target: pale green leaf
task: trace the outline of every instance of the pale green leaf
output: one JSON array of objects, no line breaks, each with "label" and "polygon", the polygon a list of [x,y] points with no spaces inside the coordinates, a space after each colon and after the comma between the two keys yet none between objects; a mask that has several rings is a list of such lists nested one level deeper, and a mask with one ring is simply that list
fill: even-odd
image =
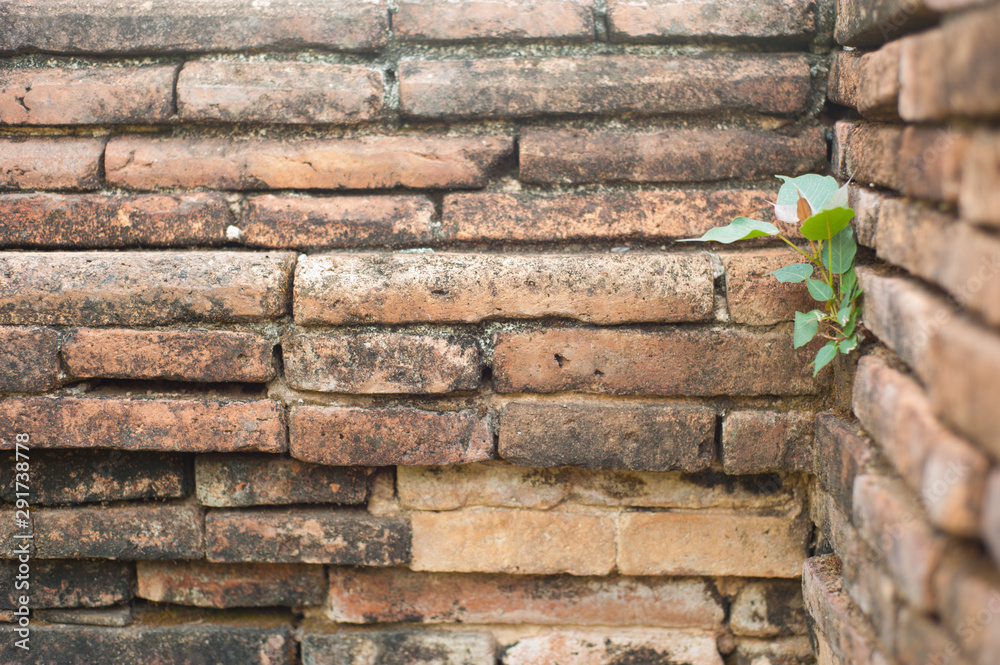
[{"label": "pale green leaf", "polygon": [[824,242],[820,252],[823,265],[835,274],[843,274],[852,268],[857,249],[856,243],[853,237],[853,230],[848,226],[837,233],[830,241]]},{"label": "pale green leaf", "polygon": [[849,299],[853,299],[854,293],[857,287],[857,278],[855,269],[853,267],[842,274],[840,280],[840,289],[842,296]]},{"label": "pale green leaf", "polygon": [[848,226],[855,213],[850,208],[833,208],[833,209],[821,211],[805,220],[800,228],[801,235],[810,240],[825,240],[833,237],[843,229]]},{"label": "pale green leaf", "polygon": [[800,195],[806,199],[813,213],[820,211],[830,199],[838,190],[838,184],[835,178],[828,176],[822,176],[814,174],[808,174],[794,178],[783,176],[775,176],[784,182],[778,193],[777,204],[782,205],[792,205],[796,204]]},{"label": "pale green leaf", "polygon": [[778,269],[768,274],[774,275],[779,282],[786,283],[794,283],[801,282],[812,275],[814,269],[811,264],[801,263],[796,263]]},{"label": "pale green leaf", "polygon": [[813,279],[808,279],[806,282],[807,287],[810,294],[816,301],[825,302],[835,297],[833,291],[829,285],[821,281]]},{"label": "pale green leaf", "polygon": [[690,238],[682,239],[681,242],[694,241],[714,241],[727,244],[737,241],[756,237],[776,235],[779,231],[773,224],[744,217],[737,217],[728,226],[712,228],[699,238]]},{"label": "pale green leaf", "polygon": [[793,348],[799,348],[810,342],[815,336],[818,331],[819,319],[822,315],[818,310],[814,310],[808,313],[796,312],[793,337]]},{"label": "pale green leaf", "polygon": [[812,364],[814,365],[814,377],[818,374],[820,370],[832,361],[837,354],[838,348],[838,342],[831,340],[819,350]]},{"label": "pale green leaf", "polygon": [[851,336],[841,342],[839,347],[840,353],[844,354],[848,354],[855,349],[858,345],[858,341],[856,337]]}]

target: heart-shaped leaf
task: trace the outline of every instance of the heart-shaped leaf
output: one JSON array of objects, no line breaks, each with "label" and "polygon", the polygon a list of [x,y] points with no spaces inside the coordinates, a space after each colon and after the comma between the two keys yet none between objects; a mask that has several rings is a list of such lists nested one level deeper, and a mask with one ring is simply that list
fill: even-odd
[{"label": "heart-shaped leaf", "polygon": [[820,370],[832,361],[837,354],[839,343],[835,341],[831,340],[819,350],[812,364],[814,365],[814,377],[818,374]]},{"label": "heart-shaped leaf", "polygon": [[795,312],[795,318],[793,340],[793,348],[799,348],[810,342],[815,336],[818,330],[819,318],[823,315],[815,309],[809,313]]},{"label": "heart-shaped leaf", "polygon": [[843,229],[848,226],[855,213],[850,208],[832,208],[834,209],[820,211],[805,221],[800,228],[801,235],[810,240],[825,240],[833,237]]},{"label": "heart-shaped leaf", "polygon": [[801,263],[796,263],[778,269],[768,274],[774,275],[777,280],[782,283],[797,283],[803,281],[812,275],[814,268],[811,264]]},{"label": "heart-shaped leaf", "polygon": [[694,241],[714,241],[727,244],[737,241],[756,237],[776,235],[779,231],[773,224],[744,217],[737,217],[728,226],[712,228],[699,238],[690,238],[682,239],[681,242]]},{"label": "heart-shaped leaf", "polygon": [[832,289],[827,283],[813,279],[808,279],[806,283],[810,295],[816,300],[822,302],[826,302],[835,296]]},{"label": "heart-shaped leaf", "polygon": [[820,252],[823,265],[835,274],[842,274],[851,269],[857,250],[857,246],[853,236],[853,230],[848,226],[838,232],[830,241],[824,242]]},{"label": "heart-shaped leaf", "polygon": [[822,176],[815,174],[807,174],[799,177],[775,176],[784,182],[778,193],[777,204],[782,205],[797,205],[800,195],[806,199],[813,213],[820,211],[828,201],[838,190],[838,184],[835,178],[828,176]]},{"label": "heart-shaped leaf", "polygon": [[844,340],[842,340],[839,346],[840,353],[844,354],[848,354],[855,349],[858,345],[858,341],[856,337],[852,336]]}]

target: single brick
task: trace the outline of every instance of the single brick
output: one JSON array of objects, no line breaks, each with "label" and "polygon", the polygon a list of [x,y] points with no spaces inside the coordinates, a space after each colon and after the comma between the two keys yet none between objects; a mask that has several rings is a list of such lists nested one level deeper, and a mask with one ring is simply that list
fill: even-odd
[{"label": "single brick", "polygon": [[936,281],[947,254],[951,248],[955,225],[953,216],[903,199],[884,198],[879,212],[874,243],[878,257],[929,281]]},{"label": "single brick", "polygon": [[0,392],[43,392],[56,386],[60,375],[59,352],[59,334],[51,328],[33,327],[0,327]]},{"label": "single brick", "polygon": [[493,383],[498,392],[556,392],[565,390],[617,394],[712,396],[716,395],[807,394],[816,392],[819,386],[806,367],[812,356],[807,347],[793,352],[789,335],[771,332],[759,333],[736,329],[651,331],[597,329],[542,329],[500,333],[493,340]]},{"label": "single brick", "polygon": [[442,216],[443,235],[446,239],[469,242],[495,241],[510,242],[533,242],[631,240],[661,241],[700,236],[711,228],[728,224],[733,218],[741,215],[757,218],[773,213],[767,198],[772,193],[754,189],[724,189],[720,190],[683,190],[541,194],[534,192],[493,192],[453,193],[445,195]]},{"label": "single brick", "polygon": [[806,554],[812,527],[801,506],[786,515],[756,514],[750,511],[688,512],[628,512],[621,515],[619,523],[618,554],[618,569],[624,575],[704,575],[750,577],[799,577]]},{"label": "single brick", "polygon": [[996,660],[996,654],[1000,652],[1000,633],[993,627],[992,620],[1000,611],[1000,576],[990,560],[975,549],[951,547],[935,573],[934,582],[937,614],[952,636],[959,636],[958,644],[970,662],[976,665],[987,665]]},{"label": "single brick", "polygon": [[410,514],[413,528],[413,546],[410,566],[413,570],[437,572],[493,572],[527,574],[607,575],[615,566],[615,521],[612,515],[568,511],[546,511],[487,509],[474,509],[467,512],[415,512]]},{"label": "single brick", "polygon": [[120,505],[100,508],[46,508],[33,510],[35,542],[38,558],[95,558],[137,560],[154,559],[189,559],[203,556],[205,549],[201,508],[196,506],[152,505],[133,506]]},{"label": "single brick", "polygon": [[974,136],[967,149],[962,166],[962,174],[959,192],[959,207],[963,217],[971,221],[984,223],[994,227],[1000,226],[1000,193],[994,184],[1000,180],[1000,132],[979,131]]},{"label": "single brick", "polygon": [[783,321],[793,320],[795,312],[806,312],[812,310],[816,304],[803,283],[780,283],[770,272],[801,260],[801,255],[790,251],[771,250],[747,254],[724,254],[720,256],[726,271],[726,298],[731,321],[738,324],[753,325],[770,325]]},{"label": "single brick", "polygon": [[582,665],[606,665],[632,663],[683,663],[689,665],[722,665],[723,661],[717,649],[715,634],[709,632],[672,630],[667,628],[634,628],[595,630],[567,629],[546,630],[520,637],[503,652],[504,665],[539,665],[543,663],[570,663]]},{"label": "single brick", "polygon": [[405,323],[410,322],[476,322],[497,318],[531,318],[564,317],[602,324],[638,321],[697,321],[711,318],[713,307],[713,276],[708,256],[697,254],[545,254],[532,256],[497,254],[363,254],[316,255],[299,259],[295,277],[294,311],[297,324]]},{"label": "single brick", "polygon": [[330,569],[330,593],[327,609],[328,618],[339,623],[391,623],[395,622],[501,624],[648,625],[713,629],[721,625],[724,615],[722,605],[706,582],[698,579],[498,575],[414,572],[403,569],[373,569],[338,567]]},{"label": "single brick", "polygon": [[273,60],[255,61],[228,60],[198,60],[185,63],[177,81],[177,114],[185,120],[209,120],[229,122],[263,122],[289,124],[359,123],[374,120],[383,114],[382,102],[385,83],[383,71],[367,66]]},{"label": "single brick", "polygon": [[740,129],[719,130],[685,129],[645,133],[608,131],[549,129],[532,129],[524,131],[520,140],[520,178],[527,182],[545,184],[564,184],[611,181],[658,182],[707,181],[770,176],[775,172],[797,174],[815,169],[825,160],[826,144],[822,131],[817,128],[804,128],[785,133]]},{"label": "single brick", "polygon": [[372,566],[390,566],[406,564],[410,561],[411,528],[408,522],[403,518],[371,516],[359,510],[303,509],[210,510],[205,519],[205,534],[208,560],[213,562],[314,563]]},{"label": "single brick", "polygon": [[368,475],[365,469],[314,465],[290,459],[267,456],[226,454],[222,455],[198,455],[195,459],[195,484],[199,502],[203,505],[216,507],[313,503],[362,504],[367,496]]},{"label": "single brick", "polygon": [[736,0],[714,0],[710,2],[690,3],[667,0],[607,0],[608,29],[611,42],[642,42],[687,40],[702,38],[745,39],[773,39],[805,41],[815,32],[815,5],[807,0],[767,0],[755,3],[751,13],[746,5]]},{"label": "single brick", "polygon": [[868,47],[877,46],[897,38],[907,33],[922,29],[934,23],[936,16],[927,6],[926,0],[878,0],[874,3],[870,0],[838,0],[834,30],[834,38],[840,45],[855,47]]},{"label": "single brick", "polygon": [[225,244],[229,213],[224,196],[216,193],[155,194],[134,196],[124,195],[109,196],[102,194],[64,195],[48,193],[0,194],[0,212],[6,223],[0,227],[0,246],[53,248],[62,247],[77,249],[100,248],[216,246]]},{"label": "single brick", "polygon": [[498,456],[515,464],[533,467],[575,466],[592,469],[627,469],[653,471],[679,470],[689,472],[707,469],[714,459],[716,414],[711,407],[644,405],[598,405],[591,402],[536,403],[514,402],[508,404],[501,418]]},{"label": "single brick", "polygon": [[832,62],[827,91],[830,100],[856,109],[868,120],[893,120],[898,118],[897,107],[900,86],[899,77],[900,42],[891,42],[876,51],[863,54],[856,51],[836,53]]},{"label": "single brick", "polygon": [[215,608],[320,605],[324,602],[326,581],[323,566],[302,564],[223,564],[200,561],[141,561],[136,564],[137,596],[151,601]]},{"label": "single brick", "polygon": [[784,635],[801,635],[807,632],[806,618],[803,604],[801,580],[769,580],[765,582],[752,582],[741,588],[731,606],[730,613],[730,628],[734,634],[743,636],[772,637]]},{"label": "single brick", "polygon": [[933,129],[910,125],[903,131],[899,159],[901,166],[901,192],[908,196],[928,200],[957,202],[961,185],[963,165],[969,142],[969,135],[953,129]]},{"label": "single brick", "polygon": [[822,487],[833,496],[839,509],[849,516],[852,512],[855,477],[868,471],[878,459],[874,444],[862,434],[855,424],[838,416],[833,411],[819,413],[816,418],[813,469]]},{"label": "single brick", "polygon": [[764,410],[732,410],[725,416],[722,425],[721,458],[723,469],[727,474],[746,474],[797,471],[811,471],[813,458],[814,417],[812,413],[796,411],[783,412]]},{"label": "single brick", "polygon": [[249,197],[241,226],[241,241],[248,246],[271,248],[293,248],[298,249],[319,248],[400,247],[431,244],[435,213],[433,202],[425,196],[345,196],[323,197],[283,196],[264,194]]},{"label": "single brick", "polygon": [[853,179],[859,183],[873,183],[880,186],[897,190],[901,188],[902,179],[900,158],[903,132],[903,128],[897,125],[844,121],[838,121],[835,126],[833,153],[832,159],[834,174],[843,180]]},{"label": "single brick", "polygon": [[273,377],[272,353],[273,342],[259,334],[222,331],[143,331],[120,329],[95,329],[86,328],[73,331],[63,343],[62,356],[69,376],[81,378],[100,377],[130,379],[159,379],[202,382],[265,382]]},{"label": "single brick", "polygon": [[949,230],[949,242],[945,250],[942,263],[935,276],[937,282],[946,290],[965,308],[981,315],[988,325],[1000,326],[1000,280],[996,279],[1000,271],[1000,241],[995,234],[978,228],[966,223],[958,223]]},{"label": "single brick", "polygon": [[593,41],[595,32],[594,17],[590,2],[586,0],[508,0],[499,3],[486,0],[473,0],[456,3],[448,0],[402,0],[397,2],[392,21],[394,36],[407,41],[455,41],[555,39],[581,41]]},{"label": "single brick", "polygon": [[[103,607],[130,602],[132,595],[132,563],[97,560],[38,560],[30,561],[31,567],[28,580],[30,587],[31,608]],[[16,589],[18,561],[5,562],[0,562],[0,607],[15,609],[20,605],[15,601],[26,591]]]},{"label": "single brick", "polygon": [[[30,452],[30,469],[33,476],[30,488],[30,503],[35,504],[89,503],[109,501],[180,498],[189,493],[190,483],[186,460],[178,455],[143,452],[131,452],[99,450],[42,450]],[[0,497],[13,504],[16,499],[14,484],[0,486]],[[6,468],[14,469],[15,456],[13,452],[0,453]],[[30,445],[34,448],[36,435],[32,431]]]},{"label": "single brick", "polygon": [[263,4],[252,0],[220,0],[207,4],[198,0],[161,0],[140,6],[120,0],[92,0],[85,8],[70,0],[1,0],[0,15],[4,15],[3,28],[0,32],[0,52],[36,51],[62,53],[136,54],[223,51],[299,50],[305,48],[371,50],[385,44],[388,36],[388,13],[382,0],[275,0]]},{"label": "single brick", "polygon": [[[395,135],[391,136],[370,136],[354,139],[303,139],[284,141],[259,138],[150,138],[139,136],[121,136],[110,139],[105,154],[106,178],[110,183],[136,189],[150,189],[172,187],[209,187],[223,189],[306,189],[474,188],[483,186],[513,149],[512,139],[504,136],[452,137],[429,135]],[[4,153],[4,146],[0,143],[0,158]]]},{"label": "single brick", "polygon": [[413,117],[511,117],[551,114],[688,113],[729,110],[779,114],[797,113],[805,109],[811,85],[808,61],[803,56],[783,55],[720,54],[697,57],[676,56],[659,58],[630,55],[594,55],[573,57],[476,59],[472,60],[403,60],[399,66],[401,113]]},{"label": "single brick", "polygon": [[277,453],[287,450],[284,410],[280,402],[269,400],[241,401],[112,397],[40,396],[29,398],[8,398],[0,401],[0,448],[12,449],[15,432],[30,432],[32,448],[114,448],[124,450],[144,450],[190,452],[240,452],[251,451]]},{"label": "single brick", "polygon": [[79,68],[33,67],[7,69],[0,73],[0,125],[71,125],[150,124],[165,122],[174,114],[173,83],[179,67],[175,65],[156,66],[109,66]]},{"label": "single brick", "polygon": [[285,314],[294,257],[291,253],[256,254],[243,252],[166,252],[18,252],[0,253],[0,274],[19,274],[20,280],[0,282],[0,323],[17,324],[118,325],[127,326],[153,325],[181,321],[242,322],[275,318]]},{"label": "single brick", "polygon": [[474,411],[429,411],[403,406],[371,407],[325,406],[294,406],[290,416],[290,454],[297,459],[320,464],[352,466],[385,466],[415,464],[460,464],[490,459],[493,455],[493,439],[488,421],[479,418]]},{"label": "single brick", "polygon": [[426,665],[464,665],[496,662],[496,646],[493,635],[488,632],[468,632],[412,630],[348,631],[328,632],[329,628],[321,626],[316,630],[304,629],[301,638],[302,665],[325,665],[329,663],[348,665],[364,665],[368,663]]},{"label": "single brick", "polygon": [[66,137],[30,137],[26,138],[0,138],[0,189],[24,189],[89,190],[96,189],[101,185],[100,162],[105,150],[105,138]]}]

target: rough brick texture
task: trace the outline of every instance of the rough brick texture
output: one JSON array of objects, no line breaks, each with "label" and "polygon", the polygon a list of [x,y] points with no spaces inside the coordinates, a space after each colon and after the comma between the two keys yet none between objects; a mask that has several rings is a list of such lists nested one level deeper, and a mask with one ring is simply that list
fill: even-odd
[{"label": "rough brick texture", "polygon": [[324,663],[342,663],[359,664],[365,661],[411,663],[418,665],[429,665],[436,662],[445,665],[458,665],[462,663],[486,663],[495,662],[497,649],[492,635],[487,632],[469,632],[392,630],[363,632],[345,631],[330,633],[321,628],[315,632],[307,629],[302,636],[302,661],[304,665],[320,665]]},{"label": "rough brick texture", "polygon": [[813,414],[804,412],[783,412],[759,410],[734,410],[726,415],[722,425],[721,460],[725,473],[744,474],[812,470],[813,454]]},{"label": "rough brick texture", "polygon": [[755,3],[751,19],[745,4],[731,0],[720,0],[702,3],[680,3],[667,0],[607,0],[607,10],[610,39],[614,41],[627,42],[679,41],[702,37],[737,39],[760,39],[777,38],[801,40],[813,31],[815,7],[810,3],[799,0],[771,0]]},{"label": "rough brick texture", "polygon": [[535,635],[522,637],[504,652],[504,662],[513,665],[528,665],[539,663],[575,662],[584,665],[597,665],[601,663],[624,662],[678,662],[693,665],[722,665],[713,634],[700,631],[681,631],[666,629],[609,629],[598,632],[575,630],[556,630],[541,632]]},{"label": "rough brick texture", "polygon": [[29,137],[25,138],[0,138],[0,189],[28,190],[37,189],[66,190],[92,190],[100,186],[99,165],[104,149],[106,139],[67,137],[39,138]]},{"label": "rough brick texture", "polygon": [[322,566],[301,564],[218,564],[198,561],[145,561],[136,563],[137,596],[156,602],[167,602],[200,607],[252,607],[318,605],[324,601],[323,589],[325,581]]},{"label": "rough brick texture", "polygon": [[474,0],[458,3],[442,0],[400,0],[393,18],[393,31],[396,36],[407,41],[533,40],[537,39],[592,40],[594,36],[594,17],[590,3],[586,0],[519,0],[500,3],[487,0]]},{"label": "rough brick texture", "polygon": [[59,340],[57,332],[51,328],[33,327],[5,327],[0,328],[0,392],[18,393],[23,392],[43,392],[55,386],[60,370],[58,357],[59,347]]},{"label": "rough brick texture", "polygon": [[[56,560],[33,560],[30,575],[31,604],[34,608],[104,607],[130,601],[131,596],[132,578],[132,564],[114,561],[54,559]],[[16,602],[24,590],[16,588],[17,561],[0,563],[0,607],[15,608],[20,604]]]},{"label": "rough brick texture", "polygon": [[359,504],[364,502],[367,496],[367,472],[363,469],[352,467],[336,467],[310,464],[288,459],[274,459],[269,456],[243,455],[198,455],[195,460],[195,483],[198,500],[202,505],[218,507],[315,503]]},{"label": "rough brick texture", "polygon": [[814,308],[815,302],[809,294],[803,283],[780,284],[775,277],[769,273],[782,267],[799,261],[800,255],[784,250],[747,254],[723,254],[721,258],[726,271],[726,297],[730,318],[733,323],[762,326],[794,319],[795,311],[808,312]]}]

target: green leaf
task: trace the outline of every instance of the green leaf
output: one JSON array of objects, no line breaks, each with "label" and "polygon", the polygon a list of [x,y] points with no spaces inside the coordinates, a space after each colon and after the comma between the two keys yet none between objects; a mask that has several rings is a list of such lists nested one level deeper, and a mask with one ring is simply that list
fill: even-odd
[{"label": "green leaf", "polygon": [[794,178],[783,176],[775,176],[784,182],[778,193],[777,205],[793,205],[797,203],[800,194],[807,200],[813,213],[820,211],[827,202],[838,190],[838,184],[835,178],[828,176],[822,176],[814,174],[808,174]]},{"label": "green leaf", "polygon": [[779,282],[784,283],[795,283],[802,282],[812,274],[814,269],[811,264],[801,263],[795,263],[776,270],[768,274],[774,275]]},{"label": "green leaf", "polygon": [[848,226],[839,231],[829,242],[824,242],[820,252],[823,265],[836,274],[843,274],[852,268],[857,249],[857,246],[853,237],[853,230]]},{"label": "green leaf", "polygon": [[699,238],[688,238],[680,240],[681,242],[694,241],[714,241],[727,244],[737,241],[756,237],[776,235],[779,231],[773,224],[744,217],[737,217],[728,226],[712,228]]},{"label": "green leaf", "polygon": [[813,279],[808,279],[806,283],[810,295],[816,300],[822,302],[826,302],[834,297],[833,291],[827,283]]},{"label": "green leaf", "polygon": [[853,300],[854,292],[857,288],[857,279],[856,272],[853,266],[850,269],[842,274],[840,280],[840,290],[843,297]]},{"label": "green leaf", "polygon": [[860,311],[859,309],[855,308],[852,312],[847,323],[843,328],[844,334],[849,336],[854,334],[857,322],[859,317]]},{"label": "green leaf", "polygon": [[793,340],[793,348],[799,348],[810,342],[815,336],[818,331],[819,319],[823,316],[818,310],[814,310],[808,313],[796,312],[795,317]]},{"label": "green leaf", "polygon": [[848,226],[855,213],[850,208],[832,208],[834,209],[820,211],[803,222],[800,231],[804,237],[810,240],[825,240],[834,236],[844,228]]},{"label": "green leaf", "polygon": [[839,347],[840,353],[844,354],[848,354],[855,349],[858,345],[858,341],[855,336],[851,336],[841,342]]},{"label": "green leaf", "polygon": [[852,311],[852,303],[848,300],[845,299],[837,313],[836,317],[837,321],[840,326],[845,326],[850,319]]},{"label": "green leaf", "polygon": [[813,363],[814,367],[814,377],[818,374],[820,370],[832,361],[837,354],[838,347],[839,343],[835,341],[831,340],[818,351]]}]

